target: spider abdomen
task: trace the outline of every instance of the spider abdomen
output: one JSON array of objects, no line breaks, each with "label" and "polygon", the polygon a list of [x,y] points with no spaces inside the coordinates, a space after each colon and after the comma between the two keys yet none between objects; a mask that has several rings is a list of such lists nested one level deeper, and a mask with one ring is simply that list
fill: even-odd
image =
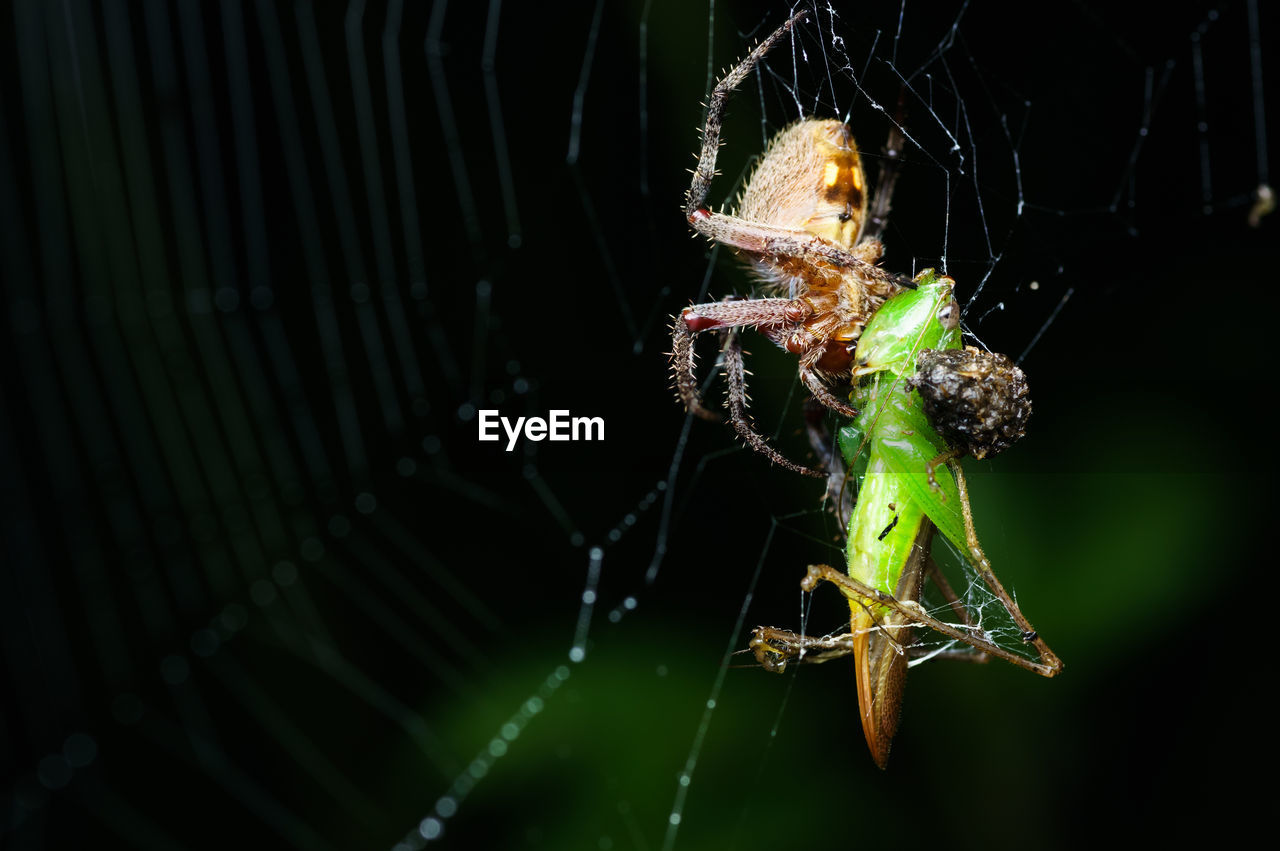
[{"label": "spider abdomen", "polygon": [[736,216],[743,219],[811,233],[847,249],[856,246],[862,227],[866,205],[866,180],[857,146],[847,125],[837,120],[811,119],[795,122],[775,136],[743,191]]}]

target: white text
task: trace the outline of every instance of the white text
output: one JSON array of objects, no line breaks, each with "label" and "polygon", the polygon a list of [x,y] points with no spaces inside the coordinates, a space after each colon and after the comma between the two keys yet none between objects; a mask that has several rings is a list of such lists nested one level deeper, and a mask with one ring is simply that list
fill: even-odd
[{"label": "white text", "polygon": [[514,422],[500,415],[496,409],[479,410],[479,441],[500,441],[499,424],[507,437],[506,451],[512,451],[522,433],[525,438],[536,442],[547,439],[554,441],[604,440],[604,421],[602,417],[571,417],[569,410],[551,410],[548,419],[540,417],[517,417]]}]

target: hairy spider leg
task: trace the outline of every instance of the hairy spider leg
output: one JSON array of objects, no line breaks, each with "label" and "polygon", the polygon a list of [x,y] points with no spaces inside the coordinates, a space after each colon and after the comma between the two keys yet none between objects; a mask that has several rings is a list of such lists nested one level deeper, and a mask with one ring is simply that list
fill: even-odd
[{"label": "hairy spider leg", "polygon": [[[687,410],[705,419],[719,419],[705,407],[701,398],[695,373],[695,334],[708,330],[730,330],[742,327],[755,327],[776,340],[776,335],[813,310],[801,300],[776,298],[715,302],[692,306],[684,310],[673,326],[672,367],[676,389]],[[724,366],[729,387],[728,394],[731,421],[736,431],[750,446],[785,468],[807,475],[824,478],[826,474],[791,461],[771,447],[752,427],[746,411],[745,367],[740,344],[734,334],[726,343],[724,350]]]},{"label": "hairy spider leg", "polygon": [[833,436],[824,419],[824,410],[816,400],[809,399],[804,403],[803,410],[809,444],[818,461],[818,468],[827,470],[827,485],[825,499],[831,511],[835,514],[840,530],[847,529],[848,519],[852,514],[856,487],[849,482],[843,460],[838,451]]},{"label": "hairy spider leg", "polygon": [[703,303],[685,308],[673,324],[673,349],[671,361],[677,392],[687,410],[705,419],[718,420],[719,416],[705,407],[699,391],[694,369],[696,361],[694,342],[695,335],[703,331],[745,327],[764,329],[788,324],[787,311],[793,300],[778,298]]},{"label": "hairy spider leg", "polygon": [[685,213],[691,224],[696,213],[703,209],[714,177],[724,107],[729,95],[747,76],[780,38],[807,16],[808,10],[800,10],[756,47],[743,61],[718,82],[708,103],[706,120],[703,130],[702,145],[697,166],[686,199]]},{"label": "hairy spider leg", "polygon": [[876,191],[867,214],[866,224],[863,231],[863,238],[879,241],[887,225],[893,194],[900,168],[902,151],[905,145],[905,138],[900,128],[904,122],[905,108],[904,104],[905,88],[899,90],[898,104],[890,131],[884,147],[876,184]]},{"label": "hairy spider leg", "polygon": [[710,421],[720,421],[720,416],[704,406],[696,377],[696,363],[695,332],[680,318],[676,318],[672,328],[672,349],[670,360],[675,387],[678,396],[689,413]]},{"label": "hairy spider leg", "polygon": [[915,289],[910,277],[892,273],[873,264],[883,250],[878,242],[866,242],[852,250],[845,249],[813,233],[749,221],[733,216],[700,209],[690,216],[690,224],[700,233],[712,240],[754,255],[769,257],[786,256],[801,265],[801,271],[820,271],[831,266],[854,270],[869,283],[881,285],[886,297],[902,289]]},{"label": "hairy spider leg", "polygon": [[746,411],[747,399],[745,384],[745,368],[740,341],[736,333],[730,332],[724,348],[724,365],[728,387],[728,397],[731,422],[738,433],[751,447],[782,467],[802,474],[826,479],[826,473],[803,466],[791,461],[776,450],[751,427],[750,418]]},{"label": "hairy spider leg", "polygon": [[858,410],[842,401],[831,392],[817,373],[819,363],[827,353],[824,347],[815,347],[806,352],[801,358],[798,372],[802,381],[809,390],[813,397],[827,407],[851,418],[858,415]]}]

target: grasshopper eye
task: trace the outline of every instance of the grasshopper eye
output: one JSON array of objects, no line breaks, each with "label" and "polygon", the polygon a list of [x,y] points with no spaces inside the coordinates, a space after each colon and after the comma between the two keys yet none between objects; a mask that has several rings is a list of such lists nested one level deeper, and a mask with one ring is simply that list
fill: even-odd
[{"label": "grasshopper eye", "polygon": [[953,299],[939,309],[937,313],[937,319],[946,330],[954,330],[959,326],[960,310],[958,303]]}]

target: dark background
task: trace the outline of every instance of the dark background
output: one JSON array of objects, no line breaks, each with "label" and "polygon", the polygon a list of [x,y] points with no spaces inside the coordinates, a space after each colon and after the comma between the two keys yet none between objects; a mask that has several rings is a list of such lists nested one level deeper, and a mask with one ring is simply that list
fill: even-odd
[{"label": "dark background", "polygon": [[[784,678],[722,664],[755,624],[798,627],[804,565],[840,557],[817,487],[737,447],[728,429],[686,421],[667,388],[667,318],[685,304],[749,287],[730,256],[691,238],[679,210],[707,86],[709,7],[712,67],[718,74],[786,15],[777,4],[408,4],[388,67],[384,5],[15,3],[3,15],[0,176],[6,333],[0,336],[2,733],[5,847],[393,847],[431,817],[447,847],[661,848],[678,799],[680,848],[863,845],[1051,846],[1206,826],[1221,840],[1256,812],[1265,786],[1241,782],[1269,753],[1270,727],[1247,698],[1267,672],[1268,422],[1276,218],[1245,224],[1260,173],[1245,3],[1172,11],[1161,4],[1077,4],[1022,13],[1002,4],[848,4],[804,26],[795,67],[786,44],[732,102],[713,202],[722,204],[770,135],[803,112],[849,116],[872,174],[888,125],[902,82],[909,144],[887,240],[887,267],[906,272],[945,262],[982,342],[1018,357],[1062,305],[1024,359],[1036,405],[1028,437],[1005,457],[969,468],[979,531],[999,572],[1068,668],[1051,682],[1007,666],[929,664],[914,671],[889,771],[876,771],[862,742],[851,670],[837,663]],[[793,359],[748,336],[757,422],[795,457],[804,453]],[[476,441],[476,408],[517,416],[562,409],[606,420],[606,442],[503,446]],[[1275,99],[1274,20],[1261,10],[1263,90]],[[814,595],[811,630],[839,627],[835,593]],[[599,594],[588,631],[580,623],[584,588]],[[403,122],[387,87],[389,66],[403,87]],[[1193,38],[1200,36],[1203,90],[1197,98]],[[490,71],[485,25],[498,21]],[[691,784],[676,796],[696,740]],[[584,662],[566,655],[586,635]]]}]

